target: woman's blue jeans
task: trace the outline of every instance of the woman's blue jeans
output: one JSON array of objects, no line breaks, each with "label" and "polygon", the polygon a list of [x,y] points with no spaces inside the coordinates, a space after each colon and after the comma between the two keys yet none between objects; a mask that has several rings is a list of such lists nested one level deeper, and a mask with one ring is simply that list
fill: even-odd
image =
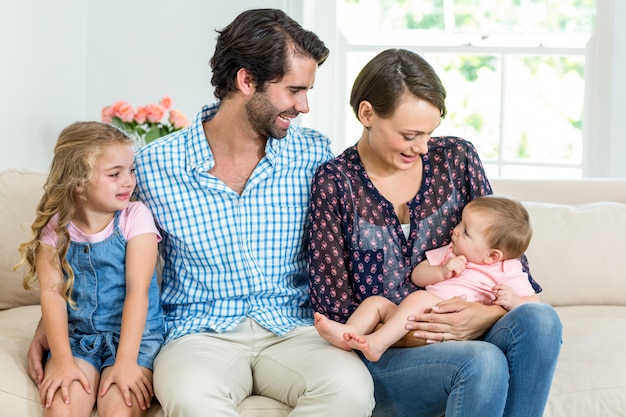
[{"label": "woman's blue jeans", "polygon": [[562,325],[554,309],[547,304],[527,303],[512,310],[499,320],[484,337],[482,341],[448,342],[413,348],[389,349],[378,362],[370,362],[362,357],[374,380],[376,405],[372,417],[440,417],[444,415],[448,417],[539,417],[543,414],[561,345]]}]

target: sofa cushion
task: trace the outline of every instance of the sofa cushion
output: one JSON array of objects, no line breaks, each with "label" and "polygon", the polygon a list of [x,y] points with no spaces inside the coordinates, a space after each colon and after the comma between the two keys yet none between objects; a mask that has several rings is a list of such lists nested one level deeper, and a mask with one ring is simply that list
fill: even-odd
[{"label": "sofa cushion", "polygon": [[[27,351],[41,314],[39,306],[30,305],[0,311],[0,369],[2,369],[2,378],[0,378],[0,415],[23,416],[42,416],[42,411],[39,401],[38,389],[35,384],[27,375]],[[163,412],[155,400],[145,417],[163,417]],[[91,417],[98,417],[95,410],[91,413]],[[3,414],[9,410],[11,414]]]},{"label": "sofa cushion", "polygon": [[25,306],[17,308],[0,311],[0,366],[2,370],[2,378],[0,378],[0,403],[5,411],[11,410],[14,416],[39,415],[41,408],[38,401],[36,385],[27,377],[27,364],[26,353],[31,339],[40,316],[40,310],[38,306]]},{"label": "sofa cushion", "polygon": [[626,307],[616,306],[568,306],[555,308],[563,323],[563,343],[544,417],[585,416],[619,417],[624,415],[626,408],[626,362],[622,356],[626,345]]},{"label": "sofa cushion", "polygon": [[[615,249],[623,246],[626,233],[626,204],[613,202],[602,202],[579,205],[565,205],[525,202],[524,204],[528,210],[533,228],[533,237],[527,255],[533,276],[545,290],[539,295],[542,301],[556,306],[579,305],[626,305],[626,281],[624,277],[624,260]],[[603,272],[598,274],[600,268]]]},{"label": "sofa cushion", "polygon": [[30,170],[20,170],[12,169],[0,172],[0,206],[2,210],[0,217],[0,230],[2,234],[0,241],[0,310],[14,307],[39,303],[39,296],[38,291],[26,290],[22,287],[23,269],[13,272],[13,268],[20,259],[17,249],[19,244],[31,238],[30,225],[34,218],[36,207],[43,192],[43,187],[46,177],[46,173]]}]

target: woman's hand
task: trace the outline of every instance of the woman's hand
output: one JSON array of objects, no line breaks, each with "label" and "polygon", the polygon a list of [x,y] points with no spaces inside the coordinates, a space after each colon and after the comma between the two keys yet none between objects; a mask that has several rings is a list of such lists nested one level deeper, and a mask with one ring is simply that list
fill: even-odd
[{"label": "woman's hand", "polygon": [[40,321],[33,337],[27,353],[28,373],[31,378],[36,384],[39,389],[44,378],[43,363],[43,357],[45,352],[49,350],[49,344],[41,321]]},{"label": "woman's hand", "polygon": [[478,303],[467,302],[464,297],[454,297],[448,300],[443,301],[432,307],[430,312],[408,316],[407,330],[414,330],[413,336],[424,339],[429,343],[443,342],[449,340],[470,340],[477,339],[488,331],[496,321],[507,312],[499,306],[488,306]]}]

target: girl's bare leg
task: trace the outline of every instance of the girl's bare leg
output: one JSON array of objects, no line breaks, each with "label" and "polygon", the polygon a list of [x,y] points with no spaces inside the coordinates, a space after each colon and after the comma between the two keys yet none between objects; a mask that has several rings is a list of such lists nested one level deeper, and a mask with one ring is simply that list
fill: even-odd
[{"label": "girl's bare leg", "polygon": [[97,389],[99,382],[99,372],[88,362],[79,358],[74,358],[75,363],[79,366],[88,379],[92,393],[87,393],[79,381],[73,381],[69,388],[70,403],[66,405],[61,395],[61,390],[57,390],[49,408],[44,408],[43,417],[67,416],[68,415],[89,417],[96,401]]},{"label": "girl's bare leg", "polygon": [[[119,417],[142,417],[147,411],[140,408],[138,400],[131,391],[131,396],[132,406],[129,407],[125,402],[123,395],[118,386],[114,384],[111,386],[103,397],[99,397],[97,404],[99,417],[108,417],[112,416]],[[101,380],[106,380],[107,373],[111,370],[111,366],[103,369]],[[147,377],[152,381],[152,371],[146,368],[142,368],[142,370]]]}]

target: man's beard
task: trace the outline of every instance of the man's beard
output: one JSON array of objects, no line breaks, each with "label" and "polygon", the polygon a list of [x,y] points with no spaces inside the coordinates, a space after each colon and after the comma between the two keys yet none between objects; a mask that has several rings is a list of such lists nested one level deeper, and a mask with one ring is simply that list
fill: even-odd
[{"label": "man's beard", "polygon": [[276,124],[276,118],[281,114],[295,117],[299,114],[295,110],[279,113],[270,100],[266,92],[258,92],[258,90],[246,104],[246,110],[249,124],[256,133],[265,137],[271,137],[280,139],[285,137],[288,130],[280,127]]}]

